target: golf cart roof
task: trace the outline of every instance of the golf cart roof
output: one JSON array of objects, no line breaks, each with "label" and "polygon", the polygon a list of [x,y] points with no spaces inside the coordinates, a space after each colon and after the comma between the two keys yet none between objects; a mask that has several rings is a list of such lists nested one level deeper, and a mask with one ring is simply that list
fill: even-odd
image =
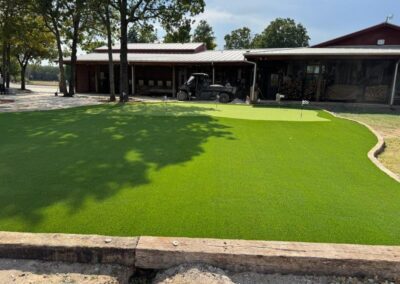
[{"label": "golf cart roof", "polygon": [[205,73],[192,73],[191,76],[204,76],[208,77],[209,75]]}]

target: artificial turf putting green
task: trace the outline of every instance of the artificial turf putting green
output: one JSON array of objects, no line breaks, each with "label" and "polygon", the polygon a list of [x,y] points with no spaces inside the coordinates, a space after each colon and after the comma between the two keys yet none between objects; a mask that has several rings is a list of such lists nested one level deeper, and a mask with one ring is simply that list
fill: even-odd
[{"label": "artificial turf putting green", "polygon": [[[42,112],[0,113],[0,230],[42,232],[91,233],[111,235],[153,235],[324,242],[376,244],[400,244],[400,185],[375,167],[367,157],[367,152],[376,144],[376,138],[364,127],[352,122],[336,118],[324,112],[308,110],[300,118],[300,111],[296,109],[190,104],[171,104],[137,105],[110,105]],[[240,119],[233,119],[235,112]]]}]

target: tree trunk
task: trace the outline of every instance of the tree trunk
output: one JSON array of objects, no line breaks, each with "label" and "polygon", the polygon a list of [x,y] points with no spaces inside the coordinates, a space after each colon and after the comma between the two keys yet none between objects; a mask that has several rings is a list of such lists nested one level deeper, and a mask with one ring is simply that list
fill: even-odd
[{"label": "tree trunk", "polygon": [[11,47],[9,43],[7,46],[7,70],[6,87],[9,88],[10,88],[10,82],[11,76],[10,78],[11,62]]},{"label": "tree trunk", "polygon": [[73,24],[73,34],[71,52],[71,61],[70,70],[69,91],[68,96],[72,97],[75,93],[75,85],[76,75],[75,77],[76,72],[77,52],[78,38],[79,34],[80,22],[80,15],[78,15],[74,17]]},{"label": "tree trunk", "polygon": [[110,14],[109,7],[107,4],[106,11],[106,23],[107,35],[108,55],[109,75],[109,79],[110,97],[110,101],[116,101],[115,91],[114,72],[113,54],[112,51],[112,33],[111,29]]},{"label": "tree trunk", "polygon": [[59,75],[59,91],[65,95],[63,96],[67,95],[67,91],[65,78],[65,74],[63,58],[63,53],[61,41],[60,36],[58,29],[55,32],[57,44],[58,55]]},{"label": "tree trunk", "polygon": [[127,13],[127,0],[121,0],[120,12],[121,20],[121,25],[120,30],[121,28],[120,49],[120,102],[126,102],[129,100],[128,95],[129,90],[128,77],[128,71],[127,40],[128,42],[127,33],[128,26]]},{"label": "tree trunk", "polygon": [[6,77],[6,73],[7,63],[6,59],[7,55],[6,46],[6,42],[7,41],[3,40],[2,47],[2,70],[3,83],[5,87]]},{"label": "tree trunk", "polygon": [[26,74],[26,70],[27,64],[26,66],[25,64],[21,66],[21,90],[26,90],[26,80],[25,76]]}]

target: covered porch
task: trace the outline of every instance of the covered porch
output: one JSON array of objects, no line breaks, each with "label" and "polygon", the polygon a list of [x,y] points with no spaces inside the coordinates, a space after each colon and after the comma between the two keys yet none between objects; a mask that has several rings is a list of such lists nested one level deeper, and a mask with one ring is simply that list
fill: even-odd
[{"label": "covered porch", "polygon": [[400,88],[398,72],[400,56],[397,55],[398,51],[387,50],[377,50],[329,48],[322,49],[307,48],[309,49],[300,49],[273,51],[245,55],[250,60],[257,63],[258,69],[257,82],[258,88],[258,98],[262,100],[275,100],[277,94],[284,95],[284,100],[295,101],[307,100],[319,102],[371,103],[376,104],[400,104]]},{"label": "covered porch", "polygon": [[[228,64],[218,63],[196,64],[154,64],[132,63],[129,66],[129,88],[130,95],[143,96],[163,96],[176,97],[179,87],[185,83],[192,73],[205,73],[209,75],[210,83],[223,85],[228,84],[238,87],[239,92],[238,97],[243,98],[249,95],[252,82],[252,66],[248,64]],[[76,88],[78,93],[100,93],[105,94],[110,92],[108,64],[104,63],[97,63],[77,64]],[[119,93],[119,65],[115,65],[114,69],[114,73],[116,93]]]}]

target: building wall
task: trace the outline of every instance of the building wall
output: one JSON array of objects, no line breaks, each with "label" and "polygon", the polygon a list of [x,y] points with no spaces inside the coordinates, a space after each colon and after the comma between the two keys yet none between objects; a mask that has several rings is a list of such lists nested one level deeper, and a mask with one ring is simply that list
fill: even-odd
[{"label": "building wall", "polygon": [[344,46],[366,46],[370,45],[374,46],[378,45],[378,40],[385,39],[385,45],[400,45],[400,29],[385,25],[372,29],[346,36],[313,46],[316,47],[321,47]]},{"label": "building wall", "polygon": [[400,45],[400,32],[397,30],[385,28],[381,28],[372,32],[364,34],[359,35],[351,38],[341,40],[340,42],[335,43],[335,45],[345,45],[349,46],[360,45],[377,45],[378,40],[385,39],[385,45]]},{"label": "building wall", "polygon": [[90,92],[90,77],[89,66],[85,65],[77,65],[76,70],[76,74],[77,78],[76,81],[76,90],[79,94],[80,93]]}]

